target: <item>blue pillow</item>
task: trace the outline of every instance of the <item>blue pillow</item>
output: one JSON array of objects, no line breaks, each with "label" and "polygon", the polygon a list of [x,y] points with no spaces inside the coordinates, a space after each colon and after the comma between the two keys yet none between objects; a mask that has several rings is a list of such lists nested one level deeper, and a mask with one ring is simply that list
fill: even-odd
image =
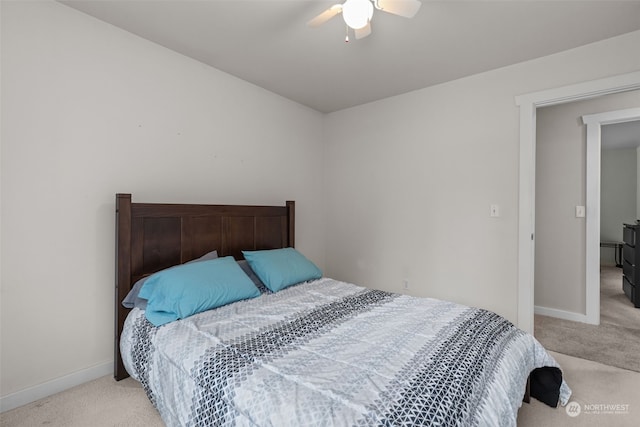
[{"label": "blue pillow", "polygon": [[[146,281],[150,276],[146,276],[136,282],[125,298],[122,302],[122,305],[127,308],[137,307],[141,309],[146,309],[147,300],[139,297],[140,290]],[[190,263],[197,262],[214,259],[218,258],[217,250],[209,252],[199,258],[187,262]]]},{"label": "blue pillow", "polygon": [[252,269],[260,279],[271,291],[276,292],[289,286],[306,281],[322,278],[322,271],[314,264],[294,248],[279,249],[256,251],[243,251],[243,255],[248,262]]},{"label": "blue pillow", "polygon": [[242,270],[232,256],[211,260],[185,264],[161,271],[150,276],[140,290],[139,297],[148,300],[145,316],[153,325],[158,326],[208,310],[241,300],[260,296],[260,292],[251,280]]}]

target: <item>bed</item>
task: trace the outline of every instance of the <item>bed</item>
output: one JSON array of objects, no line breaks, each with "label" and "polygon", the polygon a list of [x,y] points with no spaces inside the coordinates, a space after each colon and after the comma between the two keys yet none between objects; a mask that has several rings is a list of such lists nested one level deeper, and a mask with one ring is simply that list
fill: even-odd
[{"label": "bed", "polygon": [[[140,382],[167,425],[244,425],[248,426],[393,425],[515,425],[518,409],[529,394],[552,406],[567,404],[571,392],[557,363],[534,338],[495,313],[440,300],[414,297],[366,288],[319,275],[274,291],[252,256],[291,253],[304,257],[295,250],[295,202],[279,206],[198,205],[186,204],[133,203],[130,194],[116,194],[116,245],[115,352],[114,377],[119,380],[131,375]],[[134,285],[186,266],[222,265],[238,263],[259,291],[256,295],[157,326],[150,322],[152,309],[142,306],[124,307],[121,302],[130,296]],[[217,259],[201,262],[214,253]]]}]

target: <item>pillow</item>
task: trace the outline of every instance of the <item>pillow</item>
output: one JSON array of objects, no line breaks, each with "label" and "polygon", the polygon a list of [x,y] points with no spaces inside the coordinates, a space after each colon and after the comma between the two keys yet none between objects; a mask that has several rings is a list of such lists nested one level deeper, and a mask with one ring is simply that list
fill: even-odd
[{"label": "pillow", "polygon": [[232,256],[227,257],[181,265],[152,274],[141,289],[138,297],[148,299],[145,316],[153,325],[158,326],[208,310],[241,300],[257,297],[261,294],[253,283],[240,267]]},{"label": "pillow", "polygon": [[306,281],[317,279],[322,277],[322,271],[314,264],[294,248],[279,249],[256,251],[243,251],[244,256],[253,270],[261,280],[271,291],[276,292],[289,286]]},{"label": "pillow", "polygon": [[[147,300],[145,299],[139,298],[139,292],[142,287],[146,281],[150,276],[146,276],[136,282],[125,298],[122,302],[122,305],[126,308],[130,308],[137,307],[141,309],[146,309]],[[190,263],[214,259],[218,258],[217,250],[214,250],[196,259],[186,262]]]},{"label": "pillow", "polygon": [[238,263],[242,269],[252,281],[256,286],[261,293],[272,293],[264,284],[251,268],[247,260],[239,260]]},{"label": "pillow", "polygon": [[146,276],[135,283],[133,288],[129,292],[125,298],[122,302],[122,305],[126,308],[130,308],[137,307],[144,310],[146,307],[147,300],[145,299],[139,298],[139,294],[140,290],[146,281],[150,276]]},{"label": "pillow", "polygon": [[209,252],[198,258],[187,262],[187,263],[191,263],[196,262],[209,260],[218,258],[217,250],[216,250]]}]

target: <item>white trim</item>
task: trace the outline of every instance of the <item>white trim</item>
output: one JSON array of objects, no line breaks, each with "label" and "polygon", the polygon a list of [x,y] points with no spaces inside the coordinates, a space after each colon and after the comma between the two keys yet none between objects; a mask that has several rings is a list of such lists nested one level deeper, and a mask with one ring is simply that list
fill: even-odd
[{"label": "white trim", "polygon": [[640,89],[640,71],[587,82],[520,95],[515,97],[516,104],[519,106],[526,104],[532,104],[536,107],[555,105],[582,100],[604,95]]},{"label": "white trim", "polygon": [[0,397],[0,412],[4,412],[36,401],[54,394],[85,383],[112,373],[113,371],[113,362],[111,361],[79,371],[70,374],[14,393]]},{"label": "white trim", "polygon": [[533,334],[534,324],[534,240],[530,237],[534,235],[535,189],[535,156],[536,142],[535,127],[536,119],[535,112],[538,107],[554,105],[591,98],[603,95],[640,89],[640,71],[543,91],[521,95],[515,97],[516,104],[520,107],[520,143],[519,186],[518,277],[518,327]]},{"label": "white trim", "polygon": [[587,115],[582,116],[583,123],[587,125],[593,124],[604,125],[635,121],[640,119],[640,108],[628,108],[630,109],[619,110],[600,113]]},{"label": "white trim", "polygon": [[601,125],[640,120],[640,107],[622,110],[612,111],[582,116],[583,123],[587,126],[586,157],[586,270],[586,323],[598,325],[600,321],[600,249],[599,245],[600,239],[601,162]]},{"label": "white trim", "polygon": [[534,203],[535,199],[526,195],[535,195],[535,143],[523,146],[522,141],[535,140],[536,110],[532,103],[520,105],[520,148],[519,213],[518,262],[518,327],[533,334],[534,324],[533,310],[534,302],[534,267],[535,241],[534,236],[535,214]]},{"label": "white trim", "polygon": [[577,313],[556,309],[538,306],[535,306],[534,309],[535,314],[543,315],[556,318],[584,323],[588,323],[584,314]]},{"label": "white trim", "polygon": [[587,125],[586,155],[586,169],[585,230],[585,279],[586,285],[585,302],[585,322],[596,325],[600,325],[600,249],[599,245],[600,239],[600,185],[601,163],[601,137],[600,126]]}]

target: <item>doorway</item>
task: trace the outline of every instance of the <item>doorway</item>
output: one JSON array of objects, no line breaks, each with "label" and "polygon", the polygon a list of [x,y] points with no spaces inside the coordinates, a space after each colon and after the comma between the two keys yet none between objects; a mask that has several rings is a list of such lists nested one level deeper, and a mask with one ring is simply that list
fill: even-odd
[{"label": "doorway", "polygon": [[587,298],[586,314],[588,323],[600,324],[600,234],[601,217],[600,213],[601,197],[601,174],[602,126],[623,123],[634,122],[640,120],[640,107],[582,116],[583,121],[587,128],[587,203],[591,202],[591,207],[594,212],[591,219],[587,218],[586,226],[587,240],[586,272],[587,276],[586,286]]},{"label": "doorway", "polygon": [[[640,91],[630,91],[536,109],[536,128],[535,226],[536,230],[534,273],[535,314],[597,325],[599,321],[600,278],[599,271],[600,262],[601,186],[601,132],[597,132],[597,138],[588,138],[584,120],[594,119],[596,125],[622,126],[624,121],[633,119],[640,108]],[[635,221],[635,174],[626,186],[633,184],[633,213],[620,220],[620,227],[616,227],[617,240],[622,240],[622,221]],[[636,152],[634,147],[632,167],[635,172]],[[615,108],[633,108],[629,110],[604,112]],[[587,187],[595,190],[588,194]],[[598,113],[588,116],[584,113]]]},{"label": "doorway", "polygon": [[[640,71],[608,78],[529,94],[516,97],[516,103],[520,108],[519,212],[518,253],[518,326],[525,331],[533,333],[534,325],[534,287],[535,235],[535,183],[536,109],[543,106],[557,105],[574,101],[592,98],[603,95],[640,89]],[[589,200],[587,200],[587,218],[589,215]],[[587,242],[587,250],[592,245]],[[586,194],[591,194],[589,187]],[[587,256],[592,255],[589,251]]]}]

